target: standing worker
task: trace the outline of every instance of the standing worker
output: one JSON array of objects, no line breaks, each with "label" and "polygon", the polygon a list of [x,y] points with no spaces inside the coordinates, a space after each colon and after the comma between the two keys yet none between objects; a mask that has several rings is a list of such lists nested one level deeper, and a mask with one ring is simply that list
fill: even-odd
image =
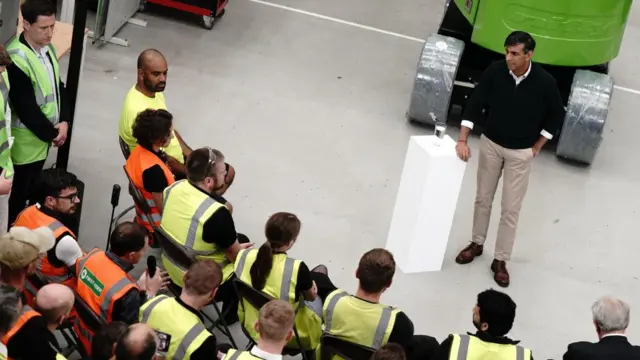
[{"label": "standing worker", "polygon": [[9,208],[8,203],[13,181],[12,180],[14,171],[10,153],[10,149],[12,144],[11,133],[11,112],[9,104],[9,91],[10,87],[8,75],[6,69],[11,63],[11,59],[3,45],[0,45],[0,235],[3,235],[8,229]]},{"label": "standing worker", "polygon": [[[526,32],[514,31],[505,40],[506,59],[494,63],[487,69],[473,93],[466,108],[456,149],[458,156],[465,162],[472,156],[467,141],[475,123],[483,128],[480,144],[476,195],[471,242],[455,257],[458,264],[468,264],[483,253],[483,245],[486,239],[493,201],[499,180],[504,170],[501,216],[493,261],[491,266],[496,284],[506,288],[511,281],[505,264],[511,256],[516,234],[516,228],[522,203],[527,190],[532,160],[559,129],[564,113],[563,103],[554,78],[541,67],[531,61],[535,47],[535,40]],[[488,117],[482,114],[483,109],[488,109]]]},{"label": "standing worker", "polygon": [[61,80],[55,48],[51,43],[55,21],[56,6],[49,0],[26,0],[21,6],[24,31],[19,37],[15,37],[9,44],[7,49],[13,63],[6,68],[11,85],[9,96],[12,112],[11,126],[14,143],[11,149],[11,155],[14,165],[14,183],[9,202],[9,225],[13,223],[18,214],[23,210],[30,196],[33,181],[38,178],[47,158],[51,144],[60,147],[66,142],[69,123],[69,114],[64,85]]}]

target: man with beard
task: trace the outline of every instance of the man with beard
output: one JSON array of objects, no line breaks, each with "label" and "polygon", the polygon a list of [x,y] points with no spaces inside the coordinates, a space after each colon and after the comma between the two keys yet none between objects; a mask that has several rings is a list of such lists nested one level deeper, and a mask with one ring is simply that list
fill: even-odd
[{"label": "man with beard", "polygon": [[[119,135],[131,151],[136,145],[136,141],[132,134],[132,127],[138,114],[147,109],[167,109],[163,92],[165,91],[168,69],[168,64],[162,53],[155,49],[146,49],[139,55],[137,63],[137,82],[129,91],[126,96],[119,123]],[[174,129],[174,135],[169,145],[163,150],[168,158],[168,164],[177,179],[182,179],[186,177],[185,158],[193,151],[182,138],[178,131]],[[223,195],[235,178],[235,168],[225,163],[227,173],[224,184],[216,193]]]},{"label": "man with beard", "polygon": [[516,305],[507,294],[491,289],[478,293],[476,304],[473,309],[473,323],[476,329],[476,334],[468,333],[464,335],[453,334],[443,341],[431,358],[431,360],[466,359],[506,359],[533,360],[531,350],[518,345],[520,341],[514,341],[506,336],[513,326],[516,313]]},{"label": "man with beard", "polygon": [[[229,205],[217,192],[224,183],[224,178],[226,174],[224,156],[220,151],[208,148],[200,148],[192,152],[187,159],[187,179],[175,182],[164,190],[163,196],[164,202],[163,214],[160,226],[175,242],[194,251],[200,259],[210,259],[216,262],[223,270],[222,284],[216,294],[216,299],[223,302],[223,312],[232,307],[225,319],[228,326],[238,320],[237,311],[238,301],[231,281],[228,281],[233,273],[233,265],[239,251],[252,246],[247,237],[237,233]],[[173,283],[181,287],[183,286],[184,271],[172,263],[163,253],[162,262]]]},{"label": "man with beard", "polygon": [[53,231],[55,238],[55,245],[47,254],[38,265],[37,271],[47,282],[64,284],[75,290],[76,280],[73,270],[77,259],[84,255],[78,243],[75,234],[62,223],[61,219],[75,212],[81,200],[78,195],[77,184],[77,176],[62,169],[48,169],[43,171],[35,186],[35,198],[38,202],[28,207],[19,214],[14,225],[34,229],[41,227],[47,227]]}]

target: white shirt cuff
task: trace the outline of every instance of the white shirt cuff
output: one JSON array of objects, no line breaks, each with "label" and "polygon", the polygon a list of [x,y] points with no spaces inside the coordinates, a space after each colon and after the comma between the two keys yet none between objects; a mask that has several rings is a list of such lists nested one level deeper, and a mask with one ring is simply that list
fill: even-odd
[{"label": "white shirt cuff", "polygon": [[545,130],[542,130],[541,133],[541,135],[549,140],[551,140],[553,137],[554,136]]},{"label": "white shirt cuff", "polygon": [[55,249],[55,254],[58,259],[64,263],[69,267],[73,267],[75,264],[77,259],[83,256],[82,250],[77,242],[73,237],[69,235],[65,235],[58,243]]},{"label": "white shirt cuff", "polygon": [[469,128],[471,130],[473,129],[474,125],[474,123],[470,121],[466,120],[462,120],[460,125]]}]

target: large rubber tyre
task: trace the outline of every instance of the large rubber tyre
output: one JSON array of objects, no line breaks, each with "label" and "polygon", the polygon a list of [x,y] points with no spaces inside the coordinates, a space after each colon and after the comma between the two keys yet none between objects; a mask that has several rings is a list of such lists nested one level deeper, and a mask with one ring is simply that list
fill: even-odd
[{"label": "large rubber tyre", "polygon": [[435,34],[431,34],[426,40],[419,60],[407,115],[410,121],[434,125],[433,115],[438,121],[447,122],[450,101],[460,61],[466,44],[458,39]]},{"label": "large rubber tyre", "polygon": [[556,156],[589,165],[593,162],[596,153],[602,141],[605,124],[608,114],[614,86],[613,79],[608,75],[586,70],[577,70],[573,80],[571,91],[567,105],[567,110],[556,152]]},{"label": "large rubber tyre", "polygon": [[208,30],[211,30],[213,27],[215,22],[215,18],[213,16],[209,16],[203,15],[201,19],[201,23],[204,28]]}]

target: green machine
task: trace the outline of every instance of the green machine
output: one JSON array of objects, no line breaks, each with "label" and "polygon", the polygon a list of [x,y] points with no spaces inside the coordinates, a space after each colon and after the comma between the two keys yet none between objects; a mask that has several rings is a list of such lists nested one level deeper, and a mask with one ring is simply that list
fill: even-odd
[{"label": "green machine", "polygon": [[494,61],[504,58],[504,40],[511,31],[520,30],[530,33],[537,42],[533,58],[555,77],[565,105],[566,113],[563,124],[558,134],[554,134],[555,152],[558,157],[585,164],[591,164],[601,143],[614,85],[613,79],[608,75],[609,65],[618,55],[631,6],[631,0],[447,0],[443,17],[438,32],[429,36],[426,40],[419,60],[407,116],[410,121],[432,125],[435,119],[448,119],[453,106],[464,107],[466,101],[472,93],[484,70]]}]

